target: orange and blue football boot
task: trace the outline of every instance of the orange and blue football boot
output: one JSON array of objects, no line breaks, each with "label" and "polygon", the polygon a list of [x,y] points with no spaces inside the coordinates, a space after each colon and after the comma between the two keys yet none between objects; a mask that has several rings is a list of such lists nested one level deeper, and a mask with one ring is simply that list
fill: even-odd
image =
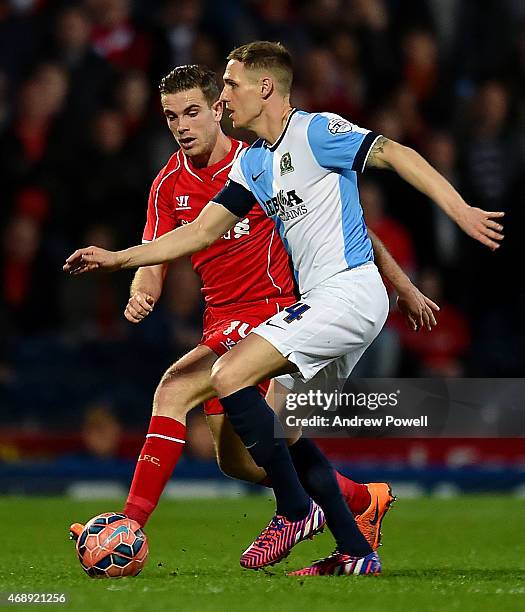
[{"label": "orange and blue football boot", "polygon": [[366,486],[370,494],[371,500],[369,507],[360,515],[355,515],[355,521],[359,529],[366,539],[374,551],[380,546],[382,522],[386,514],[396,499],[392,494],[391,488],[388,483],[367,483]]},{"label": "orange and blue football boot", "polygon": [[72,540],[77,541],[85,527],[83,524],[78,523],[74,523],[70,526],[69,531],[69,538]]}]

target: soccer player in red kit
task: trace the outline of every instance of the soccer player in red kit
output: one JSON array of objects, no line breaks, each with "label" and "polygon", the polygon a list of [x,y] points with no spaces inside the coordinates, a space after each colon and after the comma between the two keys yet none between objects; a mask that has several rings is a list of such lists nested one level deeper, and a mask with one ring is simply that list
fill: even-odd
[{"label": "soccer player in red kit", "polygon": [[[218,464],[227,475],[249,481],[271,485],[263,469],[257,466],[225,417],[211,384],[210,375],[214,362],[264,320],[295,302],[294,283],[288,257],[271,219],[257,205],[218,241],[192,256],[192,265],[201,278],[206,306],[203,337],[200,344],[170,367],[161,379],[154,396],[153,413],[144,445],[139,457],[124,513],[144,526],[155,507],[182,453],[186,435],[186,413],[202,402],[216,447]],[[163,79],[160,87],[163,110],[169,126],[180,147],[153,181],[149,197],[147,221],[142,240],[151,241],[181,225],[194,222],[203,208],[225,184],[229,170],[245,144],[227,136],[221,130],[222,107],[214,73],[200,66],[179,66]],[[362,532],[374,549],[378,547],[381,522],[393,499],[386,483],[359,484],[337,473],[340,489]],[[413,327],[436,325],[433,311],[438,307],[416,289],[375,237],[373,241],[378,266],[399,292],[402,312]],[[150,314],[161,293],[167,266],[163,264],[139,269],[134,278],[125,314],[129,321],[137,323]],[[263,394],[268,390],[268,382],[258,386]],[[289,446],[293,458],[297,439]],[[77,524],[71,529],[75,536],[81,527]]]}]

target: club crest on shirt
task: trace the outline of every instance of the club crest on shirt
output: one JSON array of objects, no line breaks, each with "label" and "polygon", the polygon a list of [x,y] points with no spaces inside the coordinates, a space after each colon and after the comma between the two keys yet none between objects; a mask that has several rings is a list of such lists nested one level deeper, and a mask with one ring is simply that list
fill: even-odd
[{"label": "club crest on shirt", "polygon": [[289,152],[282,154],[282,156],[280,162],[280,172],[281,176],[290,173],[294,171],[294,168],[292,164],[291,156]]},{"label": "club crest on shirt", "polygon": [[334,135],[345,133],[352,131],[353,127],[351,123],[341,118],[332,118],[329,122],[327,126],[328,131]]}]

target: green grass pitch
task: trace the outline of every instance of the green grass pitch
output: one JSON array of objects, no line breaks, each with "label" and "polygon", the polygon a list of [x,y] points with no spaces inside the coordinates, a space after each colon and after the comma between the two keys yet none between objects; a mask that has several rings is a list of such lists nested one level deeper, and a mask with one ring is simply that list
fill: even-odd
[{"label": "green grass pitch", "polygon": [[473,496],[453,499],[430,499],[399,500],[383,524],[384,545],[380,550],[385,573],[379,577],[348,577],[292,578],[284,574],[332,551],[333,539],[326,533],[297,546],[288,559],[267,572],[242,570],[238,562],[240,554],[271,516],[273,505],[265,496],[234,499],[163,501],[147,527],[151,554],[147,567],[138,577],[118,580],[97,580],[87,577],[80,568],[71,542],[66,539],[70,522],[83,521],[100,512],[121,509],[121,502],[78,502],[62,498],[40,499],[1,498],[0,592],[66,592],[70,603],[53,607],[97,612],[101,610],[124,611],[142,610],[250,611],[269,610],[312,612],[329,610],[388,611],[516,610],[525,608],[525,547],[522,522],[525,515],[525,501],[509,497]]}]

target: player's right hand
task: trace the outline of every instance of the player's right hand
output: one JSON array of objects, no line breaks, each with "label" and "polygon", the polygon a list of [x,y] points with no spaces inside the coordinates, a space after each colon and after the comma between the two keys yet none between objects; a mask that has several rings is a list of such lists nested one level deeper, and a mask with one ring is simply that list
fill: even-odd
[{"label": "player's right hand", "polygon": [[150,295],[141,291],[136,291],[129,299],[124,312],[124,315],[127,320],[133,323],[139,323],[152,312],[155,304],[155,299]]},{"label": "player's right hand", "polygon": [[109,251],[95,246],[91,246],[77,250],[66,259],[63,270],[73,275],[77,275],[97,270],[104,270],[110,272],[121,269],[121,263],[118,252]]}]

